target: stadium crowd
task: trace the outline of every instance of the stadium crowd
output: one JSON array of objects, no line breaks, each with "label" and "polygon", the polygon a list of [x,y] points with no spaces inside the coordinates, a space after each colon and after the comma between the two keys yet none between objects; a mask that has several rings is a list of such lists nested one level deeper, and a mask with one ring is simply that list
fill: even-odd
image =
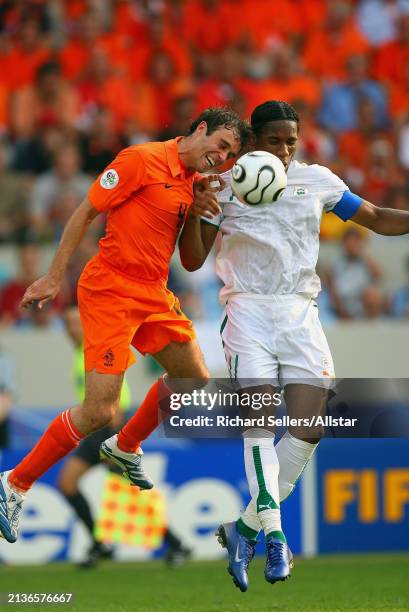
[{"label": "stadium crowd", "polygon": [[[42,248],[58,241],[64,224],[86,193],[93,179],[123,147],[149,140],[164,140],[186,132],[191,118],[206,106],[229,105],[246,118],[253,107],[267,99],[283,99],[294,105],[301,117],[301,144],[296,158],[329,166],[351,189],[377,205],[409,210],[409,0],[197,0],[12,0],[0,4],[0,54],[2,69],[0,76],[0,245],[15,245],[19,263],[17,275],[2,268],[0,278],[0,326],[58,326],[63,308],[75,301],[76,282],[84,264],[93,253],[104,228],[99,219],[71,263],[64,292],[47,308],[22,313],[17,307],[26,287],[39,275]],[[365,254],[366,235],[330,214],[323,217],[321,240],[338,242],[339,254],[334,265],[320,271],[325,287],[320,299],[324,320],[409,316],[409,259],[406,284],[389,296],[383,291],[381,266]],[[219,316],[214,297],[218,286],[211,267],[192,276],[192,283],[172,268],[170,283],[180,296],[187,314],[195,319]]]}]

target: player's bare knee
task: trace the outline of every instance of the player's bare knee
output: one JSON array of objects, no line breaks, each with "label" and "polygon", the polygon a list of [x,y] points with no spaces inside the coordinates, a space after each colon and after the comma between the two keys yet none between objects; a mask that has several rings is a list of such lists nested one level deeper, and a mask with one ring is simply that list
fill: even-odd
[{"label": "player's bare knee", "polygon": [[88,422],[91,432],[94,432],[105,427],[110,424],[112,420],[115,413],[115,408],[111,405],[104,405],[102,404],[98,411],[91,412],[88,416]]}]

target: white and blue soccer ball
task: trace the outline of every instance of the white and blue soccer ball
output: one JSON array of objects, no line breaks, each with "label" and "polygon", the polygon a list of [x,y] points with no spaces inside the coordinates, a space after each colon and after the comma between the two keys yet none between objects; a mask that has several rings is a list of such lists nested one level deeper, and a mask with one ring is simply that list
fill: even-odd
[{"label": "white and blue soccer ball", "polygon": [[248,205],[257,205],[275,202],[282,194],[287,184],[287,177],[284,166],[280,159],[274,155],[265,151],[252,151],[240,157],[236,162],[232,169],[232,177],[231,186],[233,192],[239,200]]}]

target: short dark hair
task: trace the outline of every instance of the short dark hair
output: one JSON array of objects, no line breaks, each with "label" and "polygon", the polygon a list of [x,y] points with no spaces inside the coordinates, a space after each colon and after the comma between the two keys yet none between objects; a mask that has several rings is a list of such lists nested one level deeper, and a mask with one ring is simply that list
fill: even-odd
[{"label": "short dark hair", "polygon": [[248,136],[248,128],[246,124],[236,112],[227,107],[211,107],[204,110],[191,124],[189,128],[188,135],[191,135],[196,129],[201,122],[205,121],[207,125],[206,135],[210,135],[218,129],[222,127],[235,131],[240,140],[242,145],[246,143]]},{"label": "short dark hair", "polygon": [[299,125],[299,116],[296,110],[291,105],[284,101],[274,100],[269,100],[257,106],[253,111],[251,115],[251,127],[254,133],[258,135],[266,123],[277,121],[287,120],[294,121]]}]

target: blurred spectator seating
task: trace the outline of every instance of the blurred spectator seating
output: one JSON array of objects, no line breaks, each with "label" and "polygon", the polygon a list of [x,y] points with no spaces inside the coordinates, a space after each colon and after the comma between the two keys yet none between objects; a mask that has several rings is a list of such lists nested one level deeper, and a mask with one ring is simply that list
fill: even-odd
[{"label": "blurred spectator seating", "polygon": [[11,128],[15,137],[26,139],[33,136],[33,134],[47,126],[52,126],[58,129],[74,128],[79,111],[79,97],[77,91],[61,76],[60,67],[57,62],[49,62],[39,66],[35,81],[16,90],[13,94],[11,116]]},{"label": "blurred spectator seating", "polygon": [[368,286],[381,279],[382,273],[379,265],[364,253],[364,238],[359,229],[352,227],[342,237],[342,250],[328,274],[328,286],[335,311],[341,319],[352,319],[364,316],[362,296]]},{"label": "blurred spectator seating", "polygon": [[359,104],[362,99],[370,100],[374,109],[374,128],[385,128],[389,123],[386,92],[381,85],[369,77],[368,72],[369,67],[368,58],[364,55],[351,55],[346,61],[345,66],[346,78],[338,83],[330,85],[324,89],[319,116],[320,123],[328,129],[340,132],[355,129],[358,125],[358,112]]},{"label": "blurred spectator seating", "polygon": [[381,46],[378,52],[375,68],[375,74],[377,78],[383,81],[395,84],[395,85],[404,86],[405,80],[405,75],[406,67],[409,62],[409,14],[401,14],[398,24],[398,34],[397,38]]},{"label": "blurred spectator seating", "polygon": [[12,325],[24,328],[39,324],[44,325],[44,321],[48,325],[53,317],[62,311],[67,299],[67,292],[65,287],[52,302],[49,302],[47,308],[40,309],[35,305],[27,309],[20,309],[19,304],[27,287],[40,276],[41,256],[42,255],[40,246],[34,242],[20,245],[17,252],[18,262],[18,271],[17,276],[11,279],[2,286],[0,293],[0,326],[8,326]]},{"label": "blurred spectator seating", "polygon": [[395,0],[391,1],[377,0],[361,0],[357,5],[357,20],[358,26],[361,32],[372,45],[377,46],[388,43],[395,39],[397,34],[397,23],[401,14],[409,13],[409,0]]},{"label": "blurred spectator seating", "polygon": [[8,429],[9,414],[12,407],[16,392],[16,385],[14,368],[14,364],[11,356],[0,347],[0,451],[8,447],[9,439],[9,427]]},{"label": "blurred spectator seating", "polygon": [[78,149],[74,144],[65,144],[56,151],[53,168],[35,179],[29,201],[28,208],[29,219],[35,236],[42,240],[55,240],[60,235],[63,224],[74,209],[87,194],[91,181],[89,177],[80,171],[81,161]]},{"label": "blurred spectator seating", "polygon": [[20,242],[27,231],[27,202],[28,182],[23,178],[14,172],[8,169],[8,148],[4,142],[0,142],[0,191],[1,195],[0,200],[0,243],[11,242]]},{"label": "blurred spectator seating", "polygon": [[366,54],[369,50],[369,44],[359,31],[355,23],[351,3],[344,0],[334,0],[326,3],[326,19],[320,28],[308,34],[302,56],[304,65],[315,74],[327,80],[339,80],[345,78],[345,64],[348,57],[357,54]]},{"label": "blurred spectator seating", "polygon": [[392,296],[391,303],[391,307],[390,311],[392,316],[396,318],[409,318],[409,255],[406,260],[406,283],[401,287],[394,292]]}]

